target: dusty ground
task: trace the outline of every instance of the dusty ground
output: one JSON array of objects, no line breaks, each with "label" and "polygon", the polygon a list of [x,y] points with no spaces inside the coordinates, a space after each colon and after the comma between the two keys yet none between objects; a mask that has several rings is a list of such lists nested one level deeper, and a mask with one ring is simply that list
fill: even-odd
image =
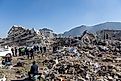
[{"label": "dusty ground", "polygon": [[[46,58],[44,56],[42,57],[42,55],[41,54],[39,54],[35,56],[35,59],[32,60],[30,59],[28,60],[26,56],[24,58],[23,56],[19,56],[19,57],[13,57],[12,63],[13,63],[13,65],[16,65],[17,62],[18,62],[18,58],[21,58],[25,60],[22,60],[25,64],[24,64],[24,67],[12,67],[11,69],[6,69],[5,67],[4,69],[0,69],[0,74],[5,75],[7,79],[7,81],[11,81],[11,80],[20,80],[23,79],[23,78],[16,78],[25,74],[27,74],[27,72],[30,70],[30,67],[32,63],[35,60],[39,66],[40,68],[44,67],[41,62]],[[20,72],[20,74],[17,74],[16,72],[19,71]],[[21,74],[21,75],[20,74]],[[24,78],[25,78],[25,77]]]},{"label": "dusty ground", "polygon": [[[16,78],[21,76],[27,74],[30,69],[30,67],[33,61],[35,60],[37,63],[39,67],[39,69],[41,69],[45,67],[44,65],[43,67],[42,61],[45,60],[46,57],[49,56],[50,56],[52,55],[48,53],[48,54],[45,54],[43,57],[42,54],[38,54],[34,57],[36,58],[32,60],[28,59],[27,59],[26,55],[24,58],[24,56],[18,57],[13,57],[13,60],[12,61],[13,65],[17,65],[16,64],[19,58],[20,58],[24,59],[22,61],[25,63],[23,67],[12,67],[11,69],[7,69],[3,68],[5,69],[0,69],[0,74],[4,74],[6,76],[7,80],[8,81],[12,81],[12,80],[16,81],[17,80],[21,80],[25,78],[26,77],[20,78]],[[120,67],[121,63],[121,62],[115,63],[116,62],[111,63],[113,62],[102,62],[102,61],[98,59],[98,63],[100,63],[104,65],[109,65],[114,64],[112,65],[118,66],[119,65]],[[21,73],[19,74],[15,73],[18,71]],[[42,70],[39,72],[42,73]],[[106,53],[105,56],[106,57],[109,57],[107,56],[106,56]],[[46,55],[48,56],[44,56]],[[107,54],[108,55],[110,54]],[[111,55],[110,56],[111,58]],[[102,58],[103,60],[103,57]],[[72,59],[71,60],[72,62]]]}]

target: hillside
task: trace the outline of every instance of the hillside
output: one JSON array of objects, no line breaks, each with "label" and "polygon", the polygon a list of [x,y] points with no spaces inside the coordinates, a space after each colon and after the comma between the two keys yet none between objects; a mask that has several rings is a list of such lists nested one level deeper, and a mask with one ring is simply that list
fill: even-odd
[{"label": "hillside", "polygon": [[99,24],[92,26],[87,26],[83,25],[78,27],[76,27],[68,31],[63,33],[63,36],[78,36],[82,34],[85,30],[87,30],[92,33],[94,33],[100,30],[106,29],[110,29],[111,31],[111,29],[116,30],[121,30],[121,22],[107,22]]}]

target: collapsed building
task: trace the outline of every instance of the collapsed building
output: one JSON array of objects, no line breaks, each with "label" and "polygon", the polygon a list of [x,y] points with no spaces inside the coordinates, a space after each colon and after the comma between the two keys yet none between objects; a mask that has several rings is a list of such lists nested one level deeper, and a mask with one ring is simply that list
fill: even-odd
[{"label": "collapsed building", "polygon": [[47,30],[43,29],[38,30],[40,31],[33,29],[35,28],[29,29],[27,29],[22,26],[18,25],[13,25],[11,29],[9,30],[7,38],[5,38],[1,44],[3,46],[7,45],[11,46],[15,45],[13,46],[30,46],[34,44],[40,44],[45,45],[47,43],[48,45],[48,41],[51,41],[49,39],[54,37],[54,32],[53,34],[51,30],[51,33],[49,29],[48,30],[46,29]]},{"label": "collapsed building", "polygon": [[[39,43],[42,45],[53,47],[56,46],[60,46],[60,48],[56,47],[55,49],[58,48],[57,51],[58,52],[48,53],[43,53],[46,55],[38,54],[40,53],[37,54],[35,59],[36,59],[38,64],[40,67],[40,71],[42,74],[41,78],[42,78],[49,81],[60,81],[60,79],[62,79],[65,81],[121,81],[121,54],[120,56],[121,53],[118,41],[111,43],[107,40],[111,40],[109,36],[107,36],[106,41],[108,43],[104,44],[104,42],[97,41],[97,39],[100,37],[101,39],[101,36],[98,36],[97,37],[93,34],[86,31],[80,37],[58,38],[57,39],[56,34],[54,34],[52,30],[46,29],[41,29],[38,31],[26,29],[22,27],[18,27],[14,26],[8,33],[9,34],[7,38],[6,38],[9,45],[23,45],[23,44],[27,45],[32,43],[33,44]],[[24,58],[25,66],[23,68],[22,66],[22,70],[25,69],[22,73],[21,71],[21,75],[15,76],[16,78],[25,75],[27,75],[27,70],[28,66],[26,66],[31,64],[25,59]],[[12,69],[15,73],[15,68],[13,68]],[[110,33],[108,33],[106,34],[110,35]],[[36,40],[36,38],[38,39],[40,40]],[[20,38],[20,39],[17,38],[21,37]],[[33,34],[32,36],[30,35]],[[25,33],[26,31],[26,35]],[[32,40],[33,38],[33,42]]]},{"label": "collapsed building", "polygon": [[42,28],[44,29],[40,29],[39,32],[39,37],[40,35],[42,39],[41,42],[42,44],[46,46],[49,46],[55,42],[54,39],[55,37],[56,39],[56,34],[52,32],[54,31],[46,28]]},{"label": "collapsed building", "polygon": [[58,46],[81,46],[91,44],[97,43],[95,42],[96,40],[96,36],[93,34],[86,31],[83,33],[84,34],[77,37],[62,37],[54,39],[57,41],[55,42],[53,43],[56,44]]},{"label": "collapsed building", "polygon": [[[32,44],[39,42],[38,38],[37,40],[37,35],[34,29],[28,30],[30,29],[26,29],[21,26],[13,25],[15,26],[11,26],[13,27],[9,30],[8,35],[6,39],[7,41],[6,42],[8,43],[5,43],[11,46],[12,45],[18,45],[16,46],[24,45],[28,45],[34,43]],[[36,39],[36,40],[35,41],[35,39]]]}]

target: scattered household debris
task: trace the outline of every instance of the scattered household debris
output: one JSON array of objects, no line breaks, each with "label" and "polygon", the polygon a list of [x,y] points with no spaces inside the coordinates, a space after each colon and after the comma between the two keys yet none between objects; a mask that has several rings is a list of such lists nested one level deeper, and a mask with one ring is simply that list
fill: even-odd
[{"label": "scattered household debris", "polygon": [[[31,66],[31,62],[36,60],[37,63],[39,67],[39,71],[41,74],[41,78],[42,80],[55,81],[61,80],[62,81],[121,81],[121,51],[120,40],[104,39],[99,38],[93,34],[86,31],[84,32],[82,36],[78,37],[58,38],[53,34],[51,30],[47,29],[41,29],[37,34],[33,29],[31,30],[25,29],[20,26],[13,26],[10,30],[8,34],[9,34],[7,40],[12,42],[8,42],[1,45],[7,45],[11,46],[11,50],[12,49],[10,54],[12,55],[11,60],[7,56],[7,63],[11,63],[11,65],[9,69],[3,67],[7,65],[1,62],[0,67],[0,73],[4,74],[4,81],[8,78],[9,81],[13,79],[24,79],[28,77],[28,70],[29,72]],[[9,53],[7,52],[3,55],[5,56]],[[6,79],[5,77],[6,75],[7,77]],[[10,62],[8,62],[9,59]],[[35,38],[38,37],[40,38]],[[33,40],[36,39],[38,40]],[[3,60],[2,58],[1,61]]]}]

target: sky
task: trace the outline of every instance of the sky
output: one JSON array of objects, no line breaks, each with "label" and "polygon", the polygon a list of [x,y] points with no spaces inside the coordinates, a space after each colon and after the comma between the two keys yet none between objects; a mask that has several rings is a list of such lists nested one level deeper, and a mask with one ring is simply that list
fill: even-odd
[{"label": "sky", "polygon": [[0,37],[5,37],[10,28],[14,25],[21,25],[27,28],[32,28],[39,29],[44,28],[46,27],[51,29],[55,31],[53,32],[59,33],[63,33],[63,32],[71,29],[77,26],[83,25],[87,25],[89,26],[97,24],[104,22],[121,22],[121,0],[0,0]]}]

